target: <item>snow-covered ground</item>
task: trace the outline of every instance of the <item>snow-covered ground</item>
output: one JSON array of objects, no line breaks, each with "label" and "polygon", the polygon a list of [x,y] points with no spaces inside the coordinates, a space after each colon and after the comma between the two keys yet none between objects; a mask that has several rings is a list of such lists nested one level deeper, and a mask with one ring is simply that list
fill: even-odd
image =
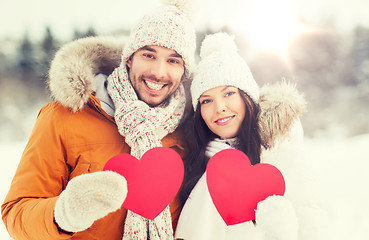
[{"label": "snow-covered ground", "polygon": [[[9,189],[10,184],[16,169],[26,143],[24,142],[13,142],[11,143],[0,143],[1,162],[0,177],[1,181],[0,188],[0,200],[2,204]],[[1,221],[0,226],[0,239],[5,240],[12,239],[8,234],[3,221]]]},{"label": "snow-covered ground", "polygon": [[[320,187],[326,190],[323,196],[323,204],[326,208],[330,220],[334,229],[334,236],[331,236],[327,239],[345,239],[358,240],[367,239],[367,234],[369,227],[369,175],[367,172],[369,168],[369,134],[367,134],[347,139],[305,139],[305,156],[310,165],[314,167],[319,177]],[[1,178],[0,193],[1,202],[3,202],[24,147],[26,142],[13,142],[11,143],[0,143],[0,152],[2,157],[0,177]],[[11,239],[8,234],[3,223],[0,223],[0,239],[4,240]]]},{"label": "snow-covered ground", "polygon": [[369,134],[346,139],[306,139],[305,142],[307,159],[315,166],[322,195],[322,203],[327,212],[332,229],[329,239],[343,239],[359,240],[368,239],[369,221],[369,176],[368,172],[369,166]]}]

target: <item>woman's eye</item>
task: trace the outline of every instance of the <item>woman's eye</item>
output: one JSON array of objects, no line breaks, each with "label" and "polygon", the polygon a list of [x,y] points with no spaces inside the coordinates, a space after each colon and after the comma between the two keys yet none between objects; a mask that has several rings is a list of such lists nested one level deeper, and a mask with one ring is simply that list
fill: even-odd
[{"label": "woman's eye", "polygon": [[230,96],[236,93],[234,92],[229,92],[225,94],[226,97]]},{"label": "woman's eye", "polygon": [[206,99],[201,101],[201,105],[204,104],[206,104],[210,102],[212,100]]}]

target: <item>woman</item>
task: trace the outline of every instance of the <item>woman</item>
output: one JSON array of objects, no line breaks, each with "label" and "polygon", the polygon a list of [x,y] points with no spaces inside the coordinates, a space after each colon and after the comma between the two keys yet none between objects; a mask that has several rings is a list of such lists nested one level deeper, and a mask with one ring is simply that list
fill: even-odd
[{"label": "woman", "polygon": [[[226,226],[212,202],[206,183],[206,168],[208,160],[216,153],[223,149],[234,148],[241,150],[248,155],[252,165],[261,161],[261,151],[267,142],[263,142],[259,127],[259,88],[252,75],[250,70],[244,60],[238,55],[236,46],[232,37],[224,33],[218,33],[206,37],[202,45],[200,56],[201,60],[191,86],[192,103],[195,110],[188,127],[193,130],[188,132],[191,136],[187,136],[190,152],[185,161],[185,178],[179,194],[184,207],[180,216],[176,232],[176,238],[189,240],[206,239],[265,239],[269,238],[280,239],[297,239],[297,222],[294,210],[288,200],[280,196],[273,196],[259,203],[256,215],[256,220],[230,226]],[[270,218],[280,228],[276,231],[270,226]],[[274,214],[272,218],[268,216]]]}]

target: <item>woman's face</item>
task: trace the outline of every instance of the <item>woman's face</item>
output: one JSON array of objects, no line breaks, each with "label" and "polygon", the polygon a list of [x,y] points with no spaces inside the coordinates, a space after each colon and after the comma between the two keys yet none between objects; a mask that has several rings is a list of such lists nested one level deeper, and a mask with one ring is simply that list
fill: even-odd
[{"label": "woman's face", "polygon": [[238,88],[231,86],[221,86],[210,89],[206,91],[201,95],[199,100],[201,108],[201,115],[210,130],[214,133],[220,137],[225,139],[235,137],[238,133],[245,116],[245,108],[246,106],[241,96]]}]

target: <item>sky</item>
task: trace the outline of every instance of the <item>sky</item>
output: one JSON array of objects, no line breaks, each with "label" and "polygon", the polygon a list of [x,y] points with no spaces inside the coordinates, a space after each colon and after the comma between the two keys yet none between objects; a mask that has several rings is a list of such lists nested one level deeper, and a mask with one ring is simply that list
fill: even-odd
[{"label": "sky", "polygon": [[[49,25],[56,36],[62,39],[70,39],[75,29],[85,32],[89,26],[93,27],[101,34],[108,34],[112,31],[131,27],[143,14],[151,9],[160,5],[160,0],[107,0],[101,1],[79,0],[0,0],[0,40],[8,37],[15,38],[21,38],[26,30],[33,39],[41,39],[45,31],[45,26]],[[369,15],[367,11],[369,4],[368,0],[250,0],[196,0],[196,8],[194,21],[196,29],[201,29],[206,26],[216,30],[220,26],[226,22],[241,25],[258,29],[265,27],[265,23],[270,23],[270,29],[281,29],[286,25],[279,19],[302,19],[310,24],[317,25],[326,22],[333,22],[336,28],[343,31],[348,31],[358,24],[369,26]],[[252,31],[253,35],[258,34]]]}]

